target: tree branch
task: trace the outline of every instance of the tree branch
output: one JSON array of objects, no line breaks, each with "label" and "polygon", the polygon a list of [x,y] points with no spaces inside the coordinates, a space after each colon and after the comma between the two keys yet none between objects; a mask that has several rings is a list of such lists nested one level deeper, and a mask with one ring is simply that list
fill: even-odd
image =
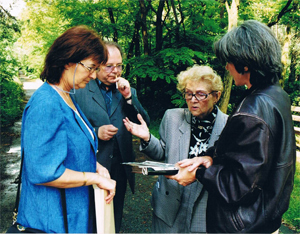
[{"label": "tree branch", "polygon": [[279,21],[283,16],[284,15],[290,11],[292,10],[290,9],[288,9],[291,4],[294,1],[292,0],[288,0],[285,6],[281,11],[273,22],[269,22],[267,25],[269,27],[270,27],[278,23]]}]

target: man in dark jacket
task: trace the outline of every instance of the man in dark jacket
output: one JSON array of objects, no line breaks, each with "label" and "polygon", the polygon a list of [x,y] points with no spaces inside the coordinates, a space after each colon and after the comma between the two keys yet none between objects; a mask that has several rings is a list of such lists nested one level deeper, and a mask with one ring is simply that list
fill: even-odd
[{"label": "man in dark jacket", "polygon": [[171,178],[177,180],[181,185],[186,185],[198,179],[209,192],[207,211],[207,231],[211,233],[227,232],[232,233],[272,233],[280,228],[282,216],[288,207],[294,179],[296,155],[295,136],[291,114],[291,104],[288,96],[278,84],[282,69],[281,58],[281,49],[278,41],[268,27],[256,21],[250,20],[230,31],[215,44],[215,51],[218,58],[225,64],[227,69],[232,76],[237,86],[247,85],[247,89],[236,108],[231,115],[218,141],[213,148],[209,149],[206,156],[182,161],[177,164],[181,167],[179,173]]},{"label": "man in dark jacket", "polygon": [[137,97],[136,89],[132,88],[127,80],[121,77],[122,70],[123,66],[122,61],[122,53],[119,45],[112,42],[105,42],[108,52],[108,60],[106,64],[100,65],[100,70],[97,74],[97,79],[88,83],[84,89],[77,90],[74,98],[94,128],[98,138],[98,144],[97,161],[109,170],[112,179],[116,180],[117,184],[116,190],[116,194],[114,198],[114,205],[115,227],[117,234],[120,230],[123,210],[124,200],[128,180],[132,192],[134,192],[134,175],[131,171],[130,167],[120,164],[123,162],[130,162],[135,161],[135,156],[133,150],[131,133],[127,131],[123,123],[123,119],[127,117],[133,121],[140,123],[137,119],[137,114],[140,113],[149,126],[150,119],[147,113],[139,101]]}]

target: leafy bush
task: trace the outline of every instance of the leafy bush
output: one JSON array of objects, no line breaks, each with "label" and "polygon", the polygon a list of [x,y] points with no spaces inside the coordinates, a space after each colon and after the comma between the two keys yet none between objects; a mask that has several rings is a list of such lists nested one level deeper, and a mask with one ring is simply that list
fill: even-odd
[{"label": "leafy bush", "polygon": [[6,127],[11,125],[21,116],[23,108],[23,102],[24,92],[21,85],[13,81],[6,80],[2,80],[0,86],[1,106],[0,104],[1,126],[2,127]]},{"label": "leafy bush", "polygon": [[296,81],[292,83],[287,80],[285,80],[284,89],[289,95],[289,96],[291,100],[291,104],[294,106],[300,106],[300,81]]}]

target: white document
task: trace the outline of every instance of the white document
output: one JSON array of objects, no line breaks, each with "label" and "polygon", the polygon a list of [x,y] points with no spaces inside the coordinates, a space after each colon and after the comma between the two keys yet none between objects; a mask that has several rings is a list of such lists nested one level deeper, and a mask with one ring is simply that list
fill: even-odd
[{"label": "white document", "polygon": [[114,211],[113,206],[113,201],[109,204],[105,203],[105,198],[108,194],[107,190],[101,189],[96,185],[93,185],[95,198],[96,221],[97,231],[98,234],[109,233],[115,233]]}]

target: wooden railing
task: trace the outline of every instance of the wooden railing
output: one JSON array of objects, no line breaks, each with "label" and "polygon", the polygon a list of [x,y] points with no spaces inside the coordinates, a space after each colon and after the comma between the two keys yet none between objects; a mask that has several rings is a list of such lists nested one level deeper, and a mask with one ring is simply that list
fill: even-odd
[{"label": "wooden railing", "polygon": [[[296,112],[296,114],[293,114],[292,117],[293,121],[298,122],[300,123],[300,107],[296,106],[291,106],[291,108],[292,112]],[[294,129],[296,134],[300,135],[300,127],[296,127],[295,125]]]}]

